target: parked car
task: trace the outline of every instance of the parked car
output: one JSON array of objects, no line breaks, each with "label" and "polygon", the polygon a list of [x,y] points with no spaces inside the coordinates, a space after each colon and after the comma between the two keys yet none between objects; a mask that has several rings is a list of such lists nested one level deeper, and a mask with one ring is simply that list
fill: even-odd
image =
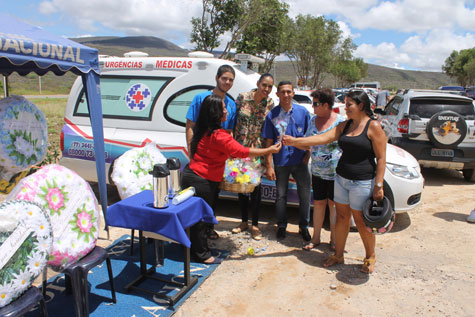
[{"label": "parked car", "polygon": [[350,89],[357,88],[372,88],[376,90],[377,90],[381,87],[380,82],[376,81],[372,81],[374,82],[357,82],[353,83],[350,85]]},{"label": "parked car", "polygon": [[[313,109],[312,105],[313,101],[311,95],[312,91],[308,90],[295,90],[294,93],[294,102],[303,106],[312,114],[313,114]],[[345,115],[346,113],[345,106],[344,102],[340,102],[342,101],[335,95],[335,99],[333,107],[333,111],[340,114]]]},{"label": "parked car", "polygon": [[[106,169],[109,183],[113,184],[110,177],[115,159],[131,148],[140,147],[154,140],[165,157],[178,157],[184,167],[189,161],[185,138],[185,116],[192,98],[198,93],[215,86],[215,78],[218,67],[224,64],[229,64],[236,68],[236,75],[233,87],[229,92],[230,97],[236,99],[239,93],[254,88],[260,75],[251,71],[244,72],[238,64],[226,60],[202,57],[102,57],[99,61],[101,68],[101,89],[106,159]],[[60,163],[74,170],[88,181],[97,181],[94,165],[94,155],[87,101],[80,77],[73,85],[68,99],[61,138],[62,157]],[[385,192],[396,211],[410,210],[419,203],[423,185],[423,179],[417,162],[408,152],[393,146],[387,146],[387,170],[384,181]],[[275,182],[262,178],[262,201],[274,202],[276,195]],[[295,182],[290,181],[287,201],[292,205],[298,204],[298,198]],[[238,197],[234,193],[221,191],[221,197]]]},{"label": "parked car", "polygon": [[469,181],[475,181],[475,108],[473,100],[467,97],[448,93],[440,90],[414,90],[410,89],[396,95],[388,104],[384,110],[376,110],[381,117],[381,123],[390,143],[402,148],[412,154],[422,166],[429,167],[454,169],[462,171],[465,179]]}]

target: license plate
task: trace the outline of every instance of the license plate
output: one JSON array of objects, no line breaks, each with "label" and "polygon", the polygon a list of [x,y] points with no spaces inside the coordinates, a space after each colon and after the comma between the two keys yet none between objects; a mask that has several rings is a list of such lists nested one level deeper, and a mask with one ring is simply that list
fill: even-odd
[{"label": "license plate", "polygon": [[431,149],[431,156],[444,157],[454,157],[454,151],[451,149]]}]

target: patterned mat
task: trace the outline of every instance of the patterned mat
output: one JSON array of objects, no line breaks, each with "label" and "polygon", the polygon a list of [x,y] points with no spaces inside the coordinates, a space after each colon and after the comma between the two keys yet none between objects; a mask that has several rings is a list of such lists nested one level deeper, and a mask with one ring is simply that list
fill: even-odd
[{"label": "patterned mat", "polygon": [[[134,244],[134,256],[129,256],[130,240],[130,235],[124,235],[107,248],[111,258],[117,301],[117,305],[112,303],[106,261],[89,271],[88,280],[90,289],[89,298],[89,311],[91,316],[112,316],[116,317],[125,316],[171,316],[177,309],[203,282],[217,268],[218,264],[208,265],[191,262],[191,275],[198,277],[198,283],[172,307],[164,300],[142,291],[132,290],[128,293],[123,287],[139,275],[139,261],[138,238]],[[67,295],[65,291],[65,275],[61,274],[48,281],[47,289],[46,304],[49,316],[75,316],[73,295]],[[183,250],[181,245],[165,242],[165,259],[164,266],[157,268],[157,275],[166,278],[171,278],[178,282],[183,282]],[[142,283],[141,287],[172,296],[177,290],[174,286],[150,279]],[[154,264],[154,243],[147,243],[147,263]],[[213,255],[222,258],[227,257],[227,252],[214,250]],[[38,309],[24,316],[41,316]]]}]

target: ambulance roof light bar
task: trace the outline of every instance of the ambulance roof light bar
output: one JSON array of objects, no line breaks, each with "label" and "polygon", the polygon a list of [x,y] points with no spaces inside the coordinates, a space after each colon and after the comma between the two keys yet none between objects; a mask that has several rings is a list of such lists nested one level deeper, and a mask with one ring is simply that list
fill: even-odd
[{"label": "ambulance roof light bar", "polygon": [[124,57],[148,57],[149,55],[148,53],[139,51],[130,51],[132,52],[128,52],[124,53]]}]

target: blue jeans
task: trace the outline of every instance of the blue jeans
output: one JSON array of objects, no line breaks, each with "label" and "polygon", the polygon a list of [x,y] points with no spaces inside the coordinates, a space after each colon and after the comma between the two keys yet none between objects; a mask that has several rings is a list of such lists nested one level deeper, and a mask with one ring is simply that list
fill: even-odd
[{"label": "blue jeans", "polygon": [[297,186],[297,191],[299,198],[299,229],[307,229],[310,218],[310,173],[306,164],[301,163],[297,165],[287,166],[275,166],[277,196],[275,204],[276,204],[276,212],[277,224],[279,228],[286,228],[287,224],[287,216],[286,212],[288,184],[290,174],[295,179]]}]

